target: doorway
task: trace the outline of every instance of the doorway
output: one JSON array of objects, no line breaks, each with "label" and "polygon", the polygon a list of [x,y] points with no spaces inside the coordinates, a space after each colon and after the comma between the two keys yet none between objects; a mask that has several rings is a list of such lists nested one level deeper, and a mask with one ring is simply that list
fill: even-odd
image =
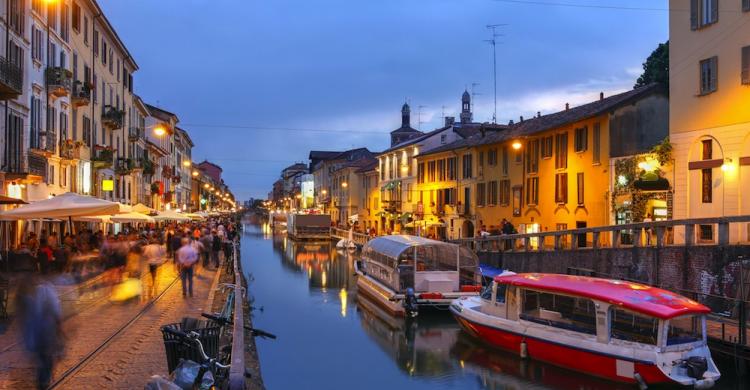
[{"label": "doorway", "polygon": [[[577,244],[578,248],[585,248],[587,244],[586,239],[587,241],[587,237],[586,233],[581,233],[577,235]],[[587,227],[587,223],[584,221],[577,221],[576,224],[576,229],[580,229],[585,228]]]}]

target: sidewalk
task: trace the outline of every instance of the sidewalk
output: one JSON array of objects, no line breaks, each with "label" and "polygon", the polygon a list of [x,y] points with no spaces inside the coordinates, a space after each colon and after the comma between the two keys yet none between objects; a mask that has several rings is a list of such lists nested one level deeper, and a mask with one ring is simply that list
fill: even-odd
[{"label": "sidewalk", "polygon": [[[171,260],[159,267],[158,281],[159,293],[172,286],[161,299],[102,351],[85,367],[70,379],[72,385],[64,384],[63,388],[141,388],[150,375],[137,369],[141,368],[166,375],[166,360],[159,325],[178,321],[184,316],[200,314],[216,272],[201,269],[194,281],[194,298],[182,299],[180,282],[176,280],[177,274]],[[142,275],[144,282],[144,298],[121,303],[111,303],[108,298],[109,288],[102,288],[81,294],[78,299],[67,304],[68,310],[76,310],[76,314],[65,321],[63,327],[67,337],[65,355],[57,364],[54,377],[58,378],[66,371],[77,364],[86,356],[97,348],[125,324],[136,316],[149,302],[145,296],[150,285],[150,276],[147,272]],[[20,341],[20,334],[15,324],[6,333],[0,336],[0,389],[12,389],[34,388],[34,367]],[[119,386],[121,373],[134,376],[126,381],[130,385]],[[136,376],[145,375],[140,379],[140,385],[134,385]],[[88,378],[92,376],[97,377],[81,381],[80,378]]]}]

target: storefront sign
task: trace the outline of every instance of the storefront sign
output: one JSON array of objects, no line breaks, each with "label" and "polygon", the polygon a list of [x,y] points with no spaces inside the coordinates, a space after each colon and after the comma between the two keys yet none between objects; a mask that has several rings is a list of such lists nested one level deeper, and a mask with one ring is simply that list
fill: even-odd
[{"label": "storefront sign", "polygon": [[113,180],[105,179],[103,180],[102,181],[102,191],[110,192],[113,191],[114,187],[114,182]]}]

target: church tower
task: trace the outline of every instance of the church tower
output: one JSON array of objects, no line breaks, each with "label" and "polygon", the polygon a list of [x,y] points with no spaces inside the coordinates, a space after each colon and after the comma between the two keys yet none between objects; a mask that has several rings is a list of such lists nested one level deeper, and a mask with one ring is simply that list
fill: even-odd
[{"label": "church tower", "polygon": [[401,127],[404,128],[409,128],[410,126],[410,106],[406,103],[405,102],[401,109],[402,115],[402,123]]},{"label": "church tower", "polygon": [[472,122],[471,101],[471,96],[466,89],[462,96],[462,108],[460,116],[460,122],[463,124],[470,123]]}]

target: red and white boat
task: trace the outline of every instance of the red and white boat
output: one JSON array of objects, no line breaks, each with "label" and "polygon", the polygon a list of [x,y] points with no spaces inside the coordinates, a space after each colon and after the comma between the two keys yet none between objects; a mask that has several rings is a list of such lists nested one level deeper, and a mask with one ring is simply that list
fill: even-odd
[{"label": "red and white boat", "polygon": [[643,386],[661,383],[674,383],[702,388],[711,388],[721,375],[711,357],[706,338],[706,315],[711,311],[707,307],[687,298],[665,290],[631,282],[588,277],[553,274],[518,274],[498,276],[480,296],[455,299],[449,308],[465,330],[491,345],[519,353],[523,357],[528,357],[592,375],[620,382],[637,383]]}]

